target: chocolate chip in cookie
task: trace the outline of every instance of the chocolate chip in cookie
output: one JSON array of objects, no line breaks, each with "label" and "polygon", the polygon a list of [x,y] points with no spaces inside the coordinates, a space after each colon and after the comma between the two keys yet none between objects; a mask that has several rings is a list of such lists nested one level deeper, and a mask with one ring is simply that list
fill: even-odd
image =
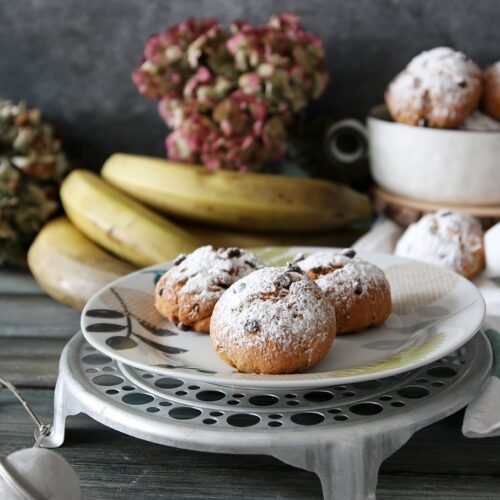
[{"label": "chocolate chip in cookie", "polygon": [[352,258],[356,256],[356,251],[353,249],[347,249],[343,251],[342,250],[342,255],[349,258]]},{"label": "chocolate chip in cookie", "polygon": [[301,268],[295,263],[292,261],[287,264],[287,267],[288,271],[294,272],[301,273],[303,272]]},{"label": "chocolate chip in cookie", "polygon": [[175,266],[179,265],[181,263],[186,259],[186,255],[184,254],[179,254],[173,262]]},{"label": "chocolate chip in cookie", "polygon": [[284,273],[277,277],[277,278],[275,282],[276,287],[279,288],[288,290],[290,287],[292,283],[292,279],[291,278],[288,274]]},{"label": "chocolate chip in cookie", "polygon": [[241,256],[241,251],[239,248],[235,247],[231,247],[226,250],[226,254],[228,258],[237,258]]},{"label": "chocolate chip in cookie", "polygon": [[244,329],[245,333],[251,334],[255,334],[256,333],[260,330],[260,326],[258,321],[254,319],[250,320],[247,320],[244,325]]}]

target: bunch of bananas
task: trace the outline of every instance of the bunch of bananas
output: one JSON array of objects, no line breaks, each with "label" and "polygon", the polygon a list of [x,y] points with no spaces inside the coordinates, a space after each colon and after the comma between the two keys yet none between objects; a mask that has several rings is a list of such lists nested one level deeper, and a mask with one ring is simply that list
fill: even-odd
[{"label": "bunch of bananas", "polygon": [[[342,235],[333,230],[369,215],[371,210],[368,198],[348,187],[320,180],[294,178],[254,173],[241,173],[227,170],[209,171],[202,167],[153,158],[116,153],[106,161],[99,176],[88,171],[74,170],[62,183],[60,195],[67,217],[53,221],[43,228],[30,249],[28,256],[29,266],[40,285],[54,298],[80,309],[91,295],[107,283],[133,270],[134,266],[143,267],[171,259],[180,253],[189,252],[201,245],[253,247],[272,245],[343,245]],[[157,212],[164,212],[168,219]]]}]

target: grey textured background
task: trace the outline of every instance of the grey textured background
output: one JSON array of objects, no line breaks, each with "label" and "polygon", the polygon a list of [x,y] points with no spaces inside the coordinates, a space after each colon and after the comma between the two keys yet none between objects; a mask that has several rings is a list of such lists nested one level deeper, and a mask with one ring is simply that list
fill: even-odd
[{"label": "grey textured background", "polygon": [[386,83],[419,51],[443,44],[462,50],[482,65],[500,59],[500,1],[494,0],[190,0],[0,0],[0,97],[16,100],[25,99],[31,106],[41,106],[46,117],[54,122],[70,153],[85,166],[97,168],[108,155],[117,150],[157,155],[164,155],[165,127],[157,116],[155,103],[140,97],[131,81],[130,74],[140,57],[147,36],[188,17],[217,17],[225,24],[238,17],[262,24],[271,13],[291,11],[299,14],[305,27],[317,33],[327,47],[328,65],[332,80],[327,92],[319,104],[338,118],[346,116],[363,117],[371,106],[381,101]]}]

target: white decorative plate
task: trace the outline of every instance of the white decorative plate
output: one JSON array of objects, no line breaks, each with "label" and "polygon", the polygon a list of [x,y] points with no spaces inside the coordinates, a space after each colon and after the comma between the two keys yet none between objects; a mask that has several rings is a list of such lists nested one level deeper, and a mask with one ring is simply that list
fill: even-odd
[{"label": "white decorative plate", "polygon": [[[464,278],[431,265],[389,255],[359,252],[359,256],[383,268],[390,283],[393,299],[393,313],[382,326],[359,333],[337,337],[327,355],[316,365],[305,373],[288,375],[260,375],[239,373],[224,363],[213,350],[208,335],[180,329],[159,315],[153,305],[155,283],[172,264],[166,263],[138,271],[113,282],[95,295],[82,311],[81,327],[87,341],[104,354],[124,363],[147,371],[224,385],[280,389],[316,387],[364,381],[393,375],[414,369],[439,359],[461,346],[475,334],[481,325],[485,314],[484,300],[473,284]],[[270,247],[255,252],[270,265],[282,265],[299,252],[309,254],[325,248],[299,247]]]}]

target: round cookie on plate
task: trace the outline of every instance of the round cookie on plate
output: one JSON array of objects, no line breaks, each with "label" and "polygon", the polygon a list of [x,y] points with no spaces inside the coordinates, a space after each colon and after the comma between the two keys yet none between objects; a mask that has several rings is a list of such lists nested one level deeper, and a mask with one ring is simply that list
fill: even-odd
[{"label": "round cookie on plate", "polygon": [[390,84],[385,95],[386,104],[392,117],[395,121],[407,124],[440,128],[458,128],[469,114],[478,106],[482,92],[482,73],[479,67],[464,54],[447,47],[440,47],[423,52],[412,59],[408,65]]},{"label": "round cookie on plate", "polygon": [[483,107],[486,113],[497,120],[500,120],[500,61],[487,68],[484,73],[484,84]]},{"label": "round cookie on plate", "polygon": [[225,291],[234,283],[245,276],[266,265],[252,253],[236,247],[215,250],[212,246],[204,246],[199,248],[190,254],[178,256],[174,263],[173,267],[164,274],[157,283],[155,291],[155,306],[159,313],[174,323],[201,333],[208,333],[212,312],[217,302]]},{"label": "round cookie on plate", "polygon": [[325,355],[333,341],[336,333],[334,308],[318,286],[306,274],[285,268],[268,268],[258,270],[231,286],[215,306],[211,320],[210,335],[213,346],[221,358],[240,372],[267,374],[281,374],[301,372],[311,367]]},{"label": "round cookie on plate", "polygon": [[409,226],[396,245],[395,254],[404,257],[425,261],[455,272],[469,279],[477,275],[485,267],[484,235],[480,222],[471,216],[446,210],[439,211],[425,215],[417,222]]},{"label": "round cookie on plate", "polygon": [[390,286],[382,270],[376,266],[358,257],[353,249],[348,249],[340,253],[333,251],[326,251],[318,252],[304,259],[299,256],[294,259],[294,264],[307,273],[319,286],[334,305],[336,316],[337,334],[358,332],[383,323],[391,313],[392,305]]}]

